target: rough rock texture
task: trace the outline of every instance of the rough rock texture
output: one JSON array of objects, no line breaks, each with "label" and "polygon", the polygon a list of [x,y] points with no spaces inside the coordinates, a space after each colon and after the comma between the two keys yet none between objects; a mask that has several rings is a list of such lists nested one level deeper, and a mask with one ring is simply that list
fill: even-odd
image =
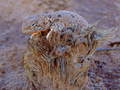
[{"label": "rough rock texture", "polygon": [[[26,83],[24,79],[21,74],[22,74],[23,68],[22,64],[17,63],[22,61],[21,59],[25,50],[24,47],[25,49],[26,40],[27,36],[21,34],[21,23],[20,21],[25,17],[23,16],[28,16],[38,12],[44,12],[42,7],[38,8],[32,3],[30,2],[35,2],[38,0],[31,0],[33,1],[27,0],[0,0],[0,49],[0,90],[3,88],[1,87],[8,88],[5,90],[17,90],[13,88],[16,88],[21,90],[21,85],[23,88],[24,83]],[[74,1],[70,7],[71,9],[72,10],[78,13],[82,16],[86,18],[89,23],[93,23],[97,21],[97,20],[101,20],[98,26],[98,27],[109,28],[114,27],[118,27],[118,31],[113,34],[117,36],[108,42],[105,42],[104,45],[100,46],[101,47],[108,47],[108,43],[116,41],[116,42],[120,41],[120,22],[119,24],[120,18],[120,1],[118,0],[74,0]],[[90,77],[95,81],[96,76],[99,76],[104,83],[108,90],[119,90],[120,86],[119,87],[120,79],[120,68],[119,70],[120,64],[120,55],[119,57],[120,52],[118,51],[114,51],[106,52],[98,52],[95,54],[96,58],[98,65],[93,67],[93,63],[90,70],[91,74],[94,74],[94,77]],[[91,90],[96,86],[93,83],[91,86],[89,85],[88,89],[90,89],[90,87],[94,87]],[[17,66],[16,70],[12,68],[12,64],[13,65]],[[115,47],[119,47],[119,44],[115,45],[113,46]],[[106,62],[106,64],[102,64],[100,63],[104,63],[102,61]],[[24,5],[21,1],[25,2]],[[13,56],[12,53],[16,53]],[[102,69],[101,70],[101,65],[102,65]],[[13,48],[16,47],[15,49]],[[20,75],[21,77],[18,76]]]},{"label": "rough rock texture", "polygon": [[[28,42],[28,50],[25,56],[24,57],[24,63],[26,73],[29,80],[37,90],[45,89],[54,90],[77,90],[85,88],[85,86],[88,81],[88,77],[87,75],[90,63],[87,59],[86,57],[87,57],[92,53],[88,53],[95,50],[96,49],[93,48],[97,46],[93,46],[91,49],[91,44],[95,43],[96,43],[93,33],[90,34],[91,39],[91,42],[86,42],[86,39],[90,40],[90,38],[87,37],[89,33],[87,33],[88,31],[87,29],[88,25],[87,21],[80,16],[75,13],[67,11],[60,11],[58,12],[54,12],[52,15],[50,12],[51,18],[50,19],[61,21],[61,23],[53,22],[51,21],[53,25],[51,26],[55,28],[47,28],[51,30],[48,32],[42,32],[35,35],[30,38]],[[62,25],[60,24],[67,25],[63,27],[58,25]],[[61,17],[56,17],[54,16],[59,16],[57,15],[61,15]],[[53,24],[57,24],[57,26],[55,25]],[[94,32],[92,31],[91,31],[89,32]],[[77,26],[79,25],[80,27]],[[84,34],[83,32],[84,29]]]}]

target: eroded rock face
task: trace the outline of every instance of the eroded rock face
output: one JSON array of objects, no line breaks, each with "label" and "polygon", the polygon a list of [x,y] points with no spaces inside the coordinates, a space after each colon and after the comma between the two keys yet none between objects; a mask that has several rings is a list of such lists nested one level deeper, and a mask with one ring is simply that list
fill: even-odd
[{"label": "eroded rock face", "polygon": [[[72,16],[66,15],[69,13],[74,16],[77,13],[73,13],[66,11],[61,11],[64,18],[65,16],[70,19],[63,18],[61,22],[62,23],[53,22],[52,28],[50,28],[49,32],[39,32],[31,37],[28,41],[28,50],[25,55],[24,58],[24,63],[26,74],[28,78],[30,83],[37,89],[40,90],[44,88],[48,88],[50,90],[74,90],[85,89],[86,84],[88,81],[88,71],[90,63],[89,59],[89,55],[94,54],[91,52],[94,52],[98,42],[94,36],[98,34],[97,33],[88,27],[88,25],[87,21],[80,16],[78,14],[75,18],[69,18]],[[65,26],[61,28],[58,24],[65,24]],[[72,19],[73,24],[68,24],[66,23],[70,23],[71,19]],[[60,17],[56,20],[60,21]],[[53,16],[57,14],[54,12]],[[52,19],[56,18],[57,17],[53,17]],[[78,25],[80,26],[82,27],[78,27]]]}]

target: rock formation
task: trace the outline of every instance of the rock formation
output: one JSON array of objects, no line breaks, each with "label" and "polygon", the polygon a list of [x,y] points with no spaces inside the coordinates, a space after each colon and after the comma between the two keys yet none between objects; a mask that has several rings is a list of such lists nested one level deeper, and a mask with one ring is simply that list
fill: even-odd
[{"label": "rock formation", "polygon": [[[46,89],[53,90],[76,90],[85,89],[85,85],[87,84],[88,80],[88,71],[90,63],[89,57],[94,53],[99,41],[97,37],[101,38],[100,37],[97,32],[93,30],[93,26],[89,27],[87,21],[80,16],[79,15],[72,20],[73,24],[68,24],[64,23],[65,22],[69,23],[71,18],[72,19],[69,14],[73,15],[73,16],[77,14],[75,13],[74,13],[66,11],[59,11],[63,13],[63,18],[65,14],[69,19],[63,20],[62,19],[62,24],[66,24],[66,26],[62,28],[63,27],[57,27],[59,26],[58,22],[56,27],[53,25],[57,24],[53,22],[52,25],[47,32],[43,31],[45,32],[39,30],[39,32],[33,35],[29,38],[28,43],[28,49],[24,57],[24,65],[27,77],[28,77],[31,87],[35,88],[37,90],[48,90]],[[23,24],[23,29],[26,29],[26,31],[34,31],[35,28],[27,27],[27,30],[25,27]],[[36,18],[30,22],[36,21],[36,19],[40,19],[34,17],[33,18]],[[78,25],[81,27],[74,27],[73,23],[77,26]],[[56,15],[57,11],[55,13],[51,15]],[[39,15],[36,15],[36,17],[39,17]],[[58,21],[61,21],[58,17]],[[40,24],[38,22],[38,24],[36,27]],[[24,30],[21,31],[25,32]]]}]

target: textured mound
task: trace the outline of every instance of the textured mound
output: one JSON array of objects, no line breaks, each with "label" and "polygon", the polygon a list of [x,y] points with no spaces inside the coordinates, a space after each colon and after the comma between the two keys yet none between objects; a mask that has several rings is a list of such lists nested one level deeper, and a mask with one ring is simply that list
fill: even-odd
[{"label": "textured mound", "polygon": [[[46,29],[50,30],[48,32],[44,32],[40,29],[38,33],[35,34],[33,33],[31,38],[29,38],[28,43],[28,50],[25,55],[24,58],[24,64],[27,76],[29,80],[33,87],[39,90],[45,88],[49,88],[49,90],[77,90],[85,88],[86,84],[88,81],[88,75],[87,75],[90,63],[89,58],[95,51],[95,47],[96,48],[99,41],[97,38],[97,32],[93,31],[92,28],[88,27],[88,24],[86,20],[77,14],[69,11],[57,11],[53,13],[43,14],[42,14],[34,16],[29,26],[27,22],[27,29],[24,23],[22,31],[26,33],[32,32],[36,31],[36,27],[41,27]],[[46,22],[49,21],[49,26],[48,24],[44,24],[39,23],[39,19],[41,23],[42,22]],[[29,27],[33,25],[33,22],[36,26],[35,25],[34,28]],[[25,22],[31,21],[31,17],[30,20],[26,21]],[[46,25],[49,27],[47,29]]]}]

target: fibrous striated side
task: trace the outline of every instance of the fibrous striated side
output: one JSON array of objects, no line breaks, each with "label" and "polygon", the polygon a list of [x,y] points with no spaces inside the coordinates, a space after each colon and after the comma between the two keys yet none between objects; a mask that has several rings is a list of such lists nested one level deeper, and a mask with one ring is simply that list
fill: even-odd
[{"label": "fibrous striated side", "polygon": [[[88,80],[88,76],[87,76],[90,63],[89,56],[90,56],[94,53],[95,49],[97,46],[98,42],[95,36],[97,33],[87,26],[88,26],[87,22],[85,24],[84,21],[85,21],[82,17],[80,20],[79,15],[78,16],[79,22],[75,22],[73,18],[72,19],[75,25],[82,25],[79,27],[74,27],[74,25],[71,25],[69,24],[62,28],[60,28],[61,24],[60,26],[61,23],[54,23],[58,25],[57,27],[54,25],[55,28],[50,29],[50,31],[44,34],[44,32],[39,33],[35,35],[31,38],[29,38],[28,43],[28,50],[24,57],[24,64],[27,76],[31,84],[38,90],[42,90],[46,89],[53,90],[75,90],[84,89],[85,86]],[[68,23],[71,20],[65,20],[66,23],[63,21],[63,25],[64,24]],[[66,12],[68,13],[68,11],[64,12],[63,15],[65,14],[66,16]],[[68,27],[69,25],[69,29]]]}]

